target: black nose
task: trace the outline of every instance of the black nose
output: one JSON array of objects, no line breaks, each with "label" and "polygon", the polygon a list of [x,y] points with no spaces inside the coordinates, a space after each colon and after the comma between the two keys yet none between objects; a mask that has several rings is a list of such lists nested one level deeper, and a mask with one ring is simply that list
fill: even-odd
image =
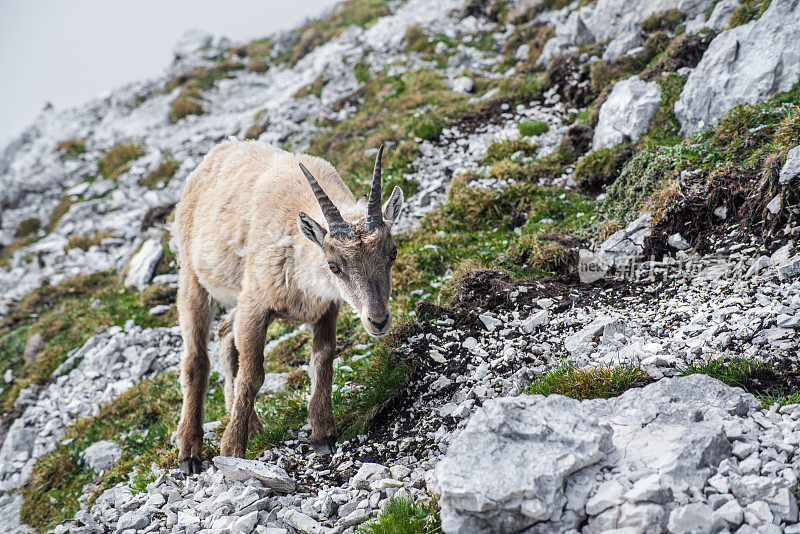
[{"label": "black nose", "polygon": [[371,317],[368,318],[369,322],[379,330],[382,330],[386,325],[388,321],[389,317],[388,313],[386,316],[385,316],[380,320],[376,320]]}]

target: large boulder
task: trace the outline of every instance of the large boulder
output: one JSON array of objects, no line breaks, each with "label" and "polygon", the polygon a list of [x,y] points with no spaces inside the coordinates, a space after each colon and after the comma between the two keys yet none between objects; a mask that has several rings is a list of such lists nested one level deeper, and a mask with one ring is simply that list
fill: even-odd
[{"label": "large boulder", "polygon": [[726,112],[738,105],[746,103],[755,103],[768,97],[776,92],[789,90],[800,78],[800,13],[800,0],[773,0],[769,7],[759,19],[721,33],[711,43],[697,67],[690,74],[674,109],[684,135],[690,135],[715,125]]},{"label": "large boulder", "polygon": [[[670,513],[693,495],[701,494],[714,470],[733,455],[731,441],[741,438],[744,425],[759,428],[750,418],[761,406],[753,396],[702,374],[661,380],[643,388],[632,389],[615,398],[578,401],[560,396],[524,396],[489,400],[472,416],[462,433],[454,440],[435,471],[440,498],[443,531],[449,533],[518,532],[535,525],[530,532],[561,532],[584,526],[582,532],[602,532],[619,529],[642,532],[666,532],[668,521],[692,528],[700,519],[684,510],[671,517]],[[775,487],[763,490],[773,509],[779,510],[790,482],[778,479]],[[746,504],[761,497],[754,491],[736,498]],[[796,517],[797,508],[788,503],[785,507],[785,517]],[[718,524],[720,520],[709,516],[708,521]]]},{"label": "large boulder", "polygon": [[595,129],[592,146],[594,150],[611,147],[626,142],[635,142],[647,131],[659,107],[661,94],[660,86],[654,82],[645,82],[636,75],[616,83],[607,99],[600,108],[598,123]]},{"label": "large boulder", "polygon": [[564,492],[566,481],[574,473],[603,459],[611,448],[611,429],[581,410],[579,401],[558,396],[546,398],[521,396],[488,401],[470,420],[467,426],[451,446],[446,456],[437,466],[436,473],[440,491],[443,530],[448,533],[517,532],[538,522],[555,520],[560,516],[566,503]]}]

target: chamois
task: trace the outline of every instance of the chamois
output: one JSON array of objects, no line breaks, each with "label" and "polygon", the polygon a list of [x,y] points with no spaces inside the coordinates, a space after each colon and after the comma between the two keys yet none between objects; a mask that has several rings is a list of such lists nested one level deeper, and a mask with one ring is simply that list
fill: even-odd
[{"label": "chamois", "polygon": [[231,419],[222,437],[221,455],[244,457],[247,438],[261,427],[253,402],[264,380],[264,351],[267,326],[277,317],[312,325],[313,339],[310,373],[312,384],[307,416],[312,426],[311,444],[318,453],[333,453],[337,439],[331,399],[337,316],[345,301],[358,313],[367,332],[375,338],[388,333],[392,320],[388,304],[391,286],[391,270],[398,251],[390,231],[403,206],[403,191],[396,186],[387,202],[381,207],[381,146],[376,158],[366,213],[330,163],[318,157],[293,154],[258,141],[228,141],[217,145],[191,174],[177,208],[173,230],[178,244],[179,273],[178,310],[184,345],[181,374],[183,405],[178,431],[180,468],[187,474],[200,472],[205,396],[209,371],[207,341],[212,313],[212,299],[233,311],[219,329],[220,357],[226,374],[225,397]]}]

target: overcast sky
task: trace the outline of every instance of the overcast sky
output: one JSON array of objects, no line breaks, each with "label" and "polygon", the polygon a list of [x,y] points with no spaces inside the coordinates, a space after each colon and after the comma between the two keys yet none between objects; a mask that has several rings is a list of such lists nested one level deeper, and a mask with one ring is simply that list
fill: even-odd
[{"label": "overcast sky", "polygon": [[127,82],[157,76],[171,63],[173,46],[186,30],[196,28],[237,40],[264,36],[277,30],[292,28],[309,16],[315,16],[334,4],[335,0],[302,0],[298,1],[264,0],[142,0],[121,2],[117,0],[0,0],[0,147],[31,123],[46,102],[51,102],[60,109],[77,105]]}]

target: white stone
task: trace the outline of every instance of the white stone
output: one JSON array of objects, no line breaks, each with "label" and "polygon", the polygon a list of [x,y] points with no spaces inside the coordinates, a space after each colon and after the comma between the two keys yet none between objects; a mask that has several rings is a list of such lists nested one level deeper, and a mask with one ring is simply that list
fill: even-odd
[{"label": "white stone", "polygon": [[658,83],[642,81],[637,75],[616,83],[608,97],[601,107],[598,118],[598,123],[595,128],[592,146],[593,150],[610,147],[623,143],[637,141],[647,130],[659,107],[661,91]]},{"label": "white stone", "polygon": [[213,457],[213,462],[216,468],[224,475],[227,480],[234,482],[245,482],[251,479],[257,479],[265,486],[270,488],[278,492],[289,493],[294,491],[294,482],[282,468],[256,460],[252,460],[221,456]]},{"label": "white stone", "polygon": [[548,324],[548,313],[546,309],[536,311],[532,312],[526,320],[521,323],[520,327],[522,331],[530,334],[536,331],[540,327]]},{"label": "white stone", "polygon": [[782,186],[788,183],[793,179],[800,175],[800,145],[798,145],[788,151],[785,162],[781,169],[779,176],[779,182]]},{"label": "white stone", "polygon": [[685,250],[690,248],[690,244],[679,234],[681,233],[676,233],[669,236],[667,240],[668,245],[678,250]]},{"label": "white stone", "polygon": [[93,471],[101,474],[109,470],[122,456],[122,451],[119,445],[115,441],[107,440],[102,440],[94,443],[85,449],[81,454],[82,459],[86,462]]},{"label": "white stone", "polygon": [[452,87],[454,92],[465,94],[471,93],[474,88],[474,82],[470,77],[466,76],[462,76],[453,80]]},{"label": "white stone", "polygon": [[129,264],[125,282],[125,286],[134,286],[141,291],[147,287],[153,276],[155,268],[163,253],[163,248],[160,241],[160,237],[148,239],[144,242],[138,252],[134,255]]}]

